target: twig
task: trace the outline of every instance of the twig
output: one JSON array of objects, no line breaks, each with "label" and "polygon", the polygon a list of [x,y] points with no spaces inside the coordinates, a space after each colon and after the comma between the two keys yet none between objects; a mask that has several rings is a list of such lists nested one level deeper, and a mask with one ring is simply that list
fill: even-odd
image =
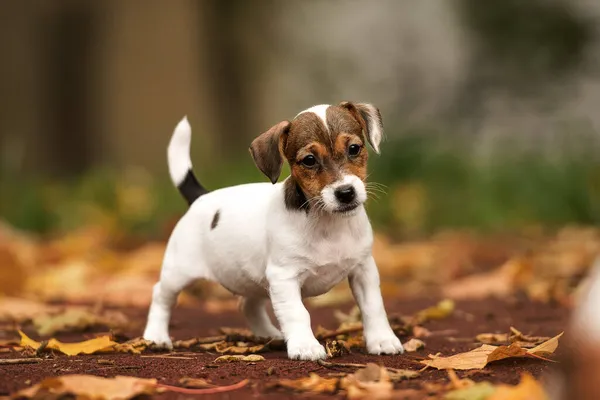
[{"label": "twig", "polygon": [[342,329],[337,330],[333,332],[319,336],[320,339],[326,339],[333,338],[339,335],[343,335],[345,334],[357,332],[363,330],[363,326],[361,324],[361,326]]},{"label": "twig", "polygon": [[322,360],[318,360],[317,363],[322,366],[328,368],[362,368],[366,367],[366,364],[345,363],[339,363],[329,362]]},{"label": "twig", "polygon": [[42,361],[41,359],[37,358],[17,358],[15,359],[0,359],[0,365],[22,364],[29,364],[38,363]]},{"label": "twig", "polygon": [[[317,360],[318,364],[324,367],[333,369],[337,367],[338,368],[364,368],[368,365],[364,364],[352,363],[339,363],[329,362],[322,360]],[[404,370],[390,367],[383,366],[383,367],[392,372],[400,373]]]},{"label": "twig", "polygon": [[169,354],[165,354],[167,355],[142,355],[141,358],[155,358],[172,359],[191,360],[195,359],[193,357],[173,356]]},{"label": "twig", "polygon": [[245,379],[233,385],[225,386],[220,386],[212,388],[200,389],[194,389],[184,388],[173,386],[161,384],[156,384],[156,387],[165,389],[166,390],[178,393],[187,394],[213,394],[231,391],[239,389],[247,385],[249,381],[248,379]]}]

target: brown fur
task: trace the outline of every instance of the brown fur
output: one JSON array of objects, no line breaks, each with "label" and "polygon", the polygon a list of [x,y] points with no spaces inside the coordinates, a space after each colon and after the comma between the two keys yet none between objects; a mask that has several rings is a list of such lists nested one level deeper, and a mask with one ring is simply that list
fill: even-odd
[{"label": "brown fur", "polygon": [[[278,179],[283,162],[280,151],[290,164],[291,178],[286,185],[286,203],[289,208],[299,208],[308,206],[307,200],[319,197],[323,188],[341,178],[342,174],[354,174],[362,180],[366,180],[368,156],[365,133],[368,126],[361,114],[353,104],[345,102],[337,106],[330,106],[326,112],[326,127],[318,116],[310,112],[300,114],[291,122],[285,121],[278,124],[254,140],[250,150],[260,170],[274,182]],[[303,166],[302,161],[308,155],[313,155],[318,160],[314,167]],[[360,154],[353,157],[348,155],[348,147],[353,144],[361,146]]]}]

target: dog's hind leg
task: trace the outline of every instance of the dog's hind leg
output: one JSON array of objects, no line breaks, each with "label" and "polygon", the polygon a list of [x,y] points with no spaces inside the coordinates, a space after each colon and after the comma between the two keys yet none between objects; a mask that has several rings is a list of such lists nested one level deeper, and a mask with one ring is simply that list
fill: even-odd
[{"label": "dog's hind leg", "polygon": [[244,315],[254,335],[258,337],[281,338],[283,337],[281,333],[273,324],[266,310],[266,298],[242,298],[240,305],[240,310]]},{"label": "dog's hind leg", "polygon": [[152,300],[148,316],[147,324],[143,335],[143,339],[151,341],[159,347],[172,349],[172,343],[169,334],[169,323],[172,309],[181,290],[195,279],[182,276],[173,277],[163,272],[160,281],[154,285]]}]

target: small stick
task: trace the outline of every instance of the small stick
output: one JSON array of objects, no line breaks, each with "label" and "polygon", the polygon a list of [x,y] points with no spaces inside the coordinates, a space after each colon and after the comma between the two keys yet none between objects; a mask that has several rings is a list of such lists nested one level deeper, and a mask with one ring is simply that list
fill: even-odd
[{"label": "small stick", "polygon": [[342,329],[326,334],[322,335],[319,336],[320,339],[324,339],[333,338],[339,335],[343,335],[345,334],[357,332],[363,330],[363,329],[362,325],[358,327],[354,327]]},{"label": "small stick", "polygon": [[[322,366],[328,368],[334,368],[338,367],[345,368],[362,368],[366,367],[366,364],[350,363],[337,363],[329,362],[322,360],[318,360],[317,363]],[[404,370],[400,369],[389,367],[383,366],[383,367],[392,372],[400,373]]]},{"label": "small stick", "polygon": [[41,359],[37,358],[17,358],[15,359],[0,359],[0,365],[23,364],[32,364],[41,362]]},{"label": "small stick", "polygon": [[220,386],[212,388],[200,389],[194,389],[184,388],[173,386],[161,384],[156,384],[156,387],[165,389],[173,392],[185,394],[213,394],[231,391],[239,389],[247,385],[249,381],[248,379],[245,379],[233,385],[225,386]]}]

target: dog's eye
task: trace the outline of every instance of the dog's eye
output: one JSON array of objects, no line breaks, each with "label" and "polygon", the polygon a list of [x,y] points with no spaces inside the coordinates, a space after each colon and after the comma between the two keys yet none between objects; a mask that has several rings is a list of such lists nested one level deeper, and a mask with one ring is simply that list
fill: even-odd
[{"label": "dog's eye", "polygon": [[348,154],[351,156],[356,156],[360,153],[361,149],[361,146],[357,144],[353,144],[348,147]]},{"label": "dog's eye", "polygon": [[304,165],[308,167],[311,167],[315,165],[317,161],[315,157],[312,155],[308,155],[302,159],[301,162]]}]

